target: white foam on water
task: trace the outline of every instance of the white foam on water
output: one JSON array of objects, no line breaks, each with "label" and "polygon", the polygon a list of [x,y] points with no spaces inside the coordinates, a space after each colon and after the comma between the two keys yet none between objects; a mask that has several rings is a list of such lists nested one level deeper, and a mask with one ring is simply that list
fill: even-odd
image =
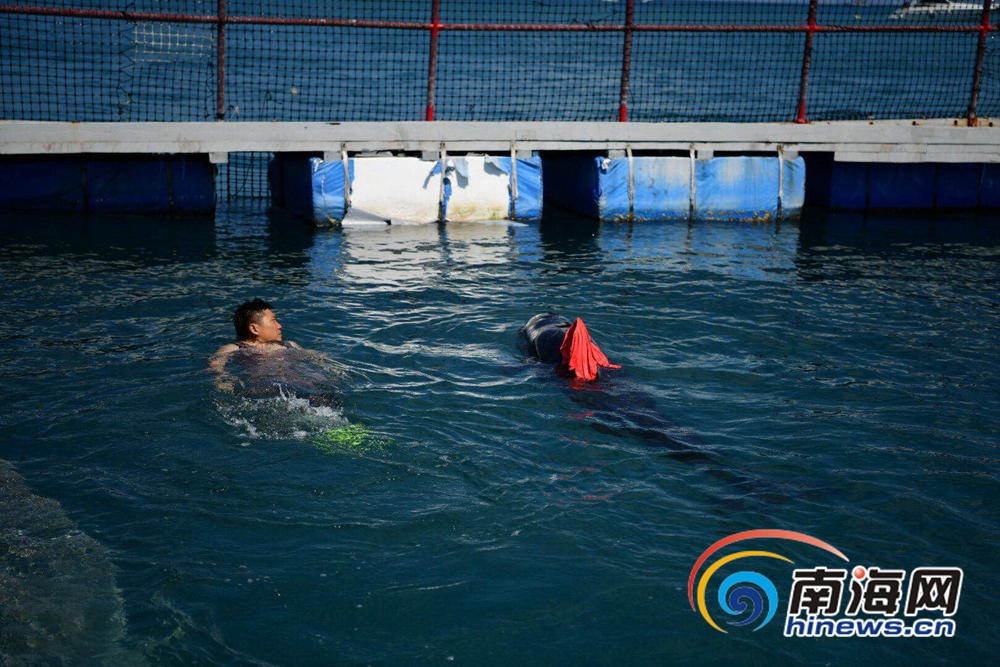
[{"label": "white foam on water", "polygon": [[307,398],[299,397],[291,391],[279,386],[279,396],[265,398],[246,398],[236,397],[219,400],[216,404],[222,419],[236,430],[237,437],[244,439],[261,440],[284,439],[303,439],[346,424],[342,409],[326,405],[312,405]]}]

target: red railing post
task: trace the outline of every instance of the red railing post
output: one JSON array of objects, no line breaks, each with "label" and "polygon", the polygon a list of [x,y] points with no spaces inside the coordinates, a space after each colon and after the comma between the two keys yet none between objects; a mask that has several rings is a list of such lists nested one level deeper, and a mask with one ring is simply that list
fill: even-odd
[{"label": "red railing post", "polygon": [[432,17],[430,27],[430,40],[429,61],[426,114],[424,118],[428,121],[434,121],[435,95],[436,73],[436,67],[438,40],[438,36],[440,25],[440,0],[432,0]]},{"label": "red railing post", "polygon": [[620,91],[619,122],[627,122],[627,107],[629,87],[632,44],[634,23],[634,0],[627,0],[626,9],[622,69]]},{"label": "red railing post", "polygon": [[216,114],[218,120],[223,120],[226,112],[225,93],[225,28],[227,8],[227,0],[218,0],[217,19],[216,27],[217,33],[216,47],[217,65],[217,107]]},{"label": "red railing post", "polygon": [[798,108],[795,123],[806,123],[806,104],[809,74],[813,45],[814,35],[816,31],[816,21],[818,0],[810,0],[809,12],[806,33],[806,38],[801,76]]},{"label": "red railing post", "polygon": [[980,26],[972,89],[970,103],[967,114],[968,124],[975,127],[978,123],[977,116],[977,107],[981,84],[982,70],[986,41],[990,29],[991,9],[991,0],[984,0]]}]

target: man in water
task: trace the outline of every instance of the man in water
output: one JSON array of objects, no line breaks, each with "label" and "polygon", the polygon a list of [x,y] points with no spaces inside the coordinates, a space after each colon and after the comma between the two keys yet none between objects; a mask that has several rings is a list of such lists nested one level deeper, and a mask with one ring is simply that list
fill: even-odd
[{"label": "man in water", "polygon": [[289,381],[289,365],[292,358],[306,359],[315,362],[325,370],[343,374],[343,369],[339,368],[324,354],[308,350],[293,342],[283,340],[281,324],[277,320],[270,304],[257,297],[240,305],[233,313],[233,320],[238,341],[221,346],[209,360],[209,367],[216,375],[216,387],[221,391],[234,392],[236,378],[226,370],[226,364],[235,357],[244,362],[240,365],[252,371],[250,383],[257,386],[250,388],[258,393],[262,390],[273,392],[275,387],[280,392],[286,383],[294,386],[286,387],[295,390],[294,385],[303,385],[304,389],[313,390],[314,378],[300,372]]}]

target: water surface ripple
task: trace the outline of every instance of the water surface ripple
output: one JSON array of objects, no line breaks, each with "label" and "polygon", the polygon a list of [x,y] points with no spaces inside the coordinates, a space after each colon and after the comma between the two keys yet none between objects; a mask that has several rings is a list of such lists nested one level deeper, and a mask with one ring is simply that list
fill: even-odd
[{"label": "water surface ripple", "polygon": [[[798,224],[599,225],[551,214],[544,225],[462,224],[314,231],[259,209],[220,210],[215,222],[141,218],[6,217],[0,229],[0,260],[6,327],[0,342],[0,378],[6,388],[1,452],[35,494],[55,500],[113,562],[127,629],[116,647],[88,646],[107,656],[141,654],[149,664],[617,664],[647,664],[677,659],[704,662],[971,660],[996,650],[992,584],[1000,573],[997,506],[1000,309],[1000,225],[993,219],[809,215]],[[721,536],[752,528],[781,528],[813,534],[847,552],[853,563],[908,570],[923,565],[962,566],[966,573],[955,639],[785,640],[777,622],[759,632],[717,633],[687,606],[686,577],[697,555]],[[248,401],[215,393],[205,356],[232,338],[227,314],[240,300],[258,295],[272,301],[289,338],[349,365],[343,411],[288,398]],[[589,391],[573,390],[547,367],[524,360],[515,346],[516,331],[529,317],[547,309],[583,318],[609,358],[625,367]],[[357,424],[366,442],[353,450],[320,445],[326,430]],[[806,549],[787,548],[795,563],[834,565]],[[791,573],[778,565],[768,572],[786,594]]]}]

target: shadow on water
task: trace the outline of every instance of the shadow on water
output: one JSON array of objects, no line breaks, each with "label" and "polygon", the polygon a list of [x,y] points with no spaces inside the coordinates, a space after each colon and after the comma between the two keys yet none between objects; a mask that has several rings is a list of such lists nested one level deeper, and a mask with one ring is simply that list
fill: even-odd
[{"label": "shadow on water", "polygon": [[0,213],[0,245],[32,244],[34,256],[75,256],[96,254],[107,259],[137,258],[143,261],[179,263],[198,262],[213,259],[217,254],[215,225],[212,217],[175,217],[164,215],[129,215],[117,214],[89,215],[10,211]]},{"label": "shadow on water", "polygon": [[947,258],[951,262],[971,254],[980,255],[984,250],[1000,247],[1000,215],[988,212],[953,213],[946,216],[933,211],[913,213],[865,213],[808,209],[802,215],[797,252],[794,257],[797,274],[806,281],[842,280],[852,282],[862,278],[881,274],[889,262],[904,262],[918,255],[922,262]]},{"label": "shadow on water", "polygon": [[[594,260],[593,265],[588,265],[585,270],[589,272],[596,271],[600,260],[605,255],[599,244],[601,225],[599,221],[547,204],[543,211],[542,220],[539,224],[540,243],[546,260],[554,262],[561,262],[567,259],[581,259]],[[583,267],[576,267],[577,270],[584,270]]]},{"label": "shadow on water", "polygon": [[293,268],[307,268],[311,260],[309,252],[315,245],[317,230],[314,225],[294,216],[286,210],[279,207],[272,206],[267,211],[267,235],[269,250],[273,257],[280,258],[283,264]]},{"label": "shadow on water", "polygon": [[246,276],[251,276],[269,286],[306,286],[310,280],[310,271],[318,235],[324,235],[315,226],[277,207],[266,207],[260,202],[229,204],[217,213],[218,224],[215,230],[220,251],[226,261],[232,259],[240,263]]},{"label": "shadow on water", "polygon": [[1000,245],[1000,214],[990,212],[943,215],[932,211],[916,213],[868,213],[806,209],[800,221],[799,250],[804,255],[811,255],[818,251],[822,253],[833,246],[850,248],[881,255],[895,252],[910,245],[966,245],[982,247],[994,247]]},{"label": "shadow on water", "polygon": [[0,460],[0,663],[6,666],[95,664],[102,665],[141,665],[146,663],[138,653],[123,646],[126,635],[124,604],[115,581],[115,571],[106,548],[81,531],[55,501],[34,495],[8,462]]}]

